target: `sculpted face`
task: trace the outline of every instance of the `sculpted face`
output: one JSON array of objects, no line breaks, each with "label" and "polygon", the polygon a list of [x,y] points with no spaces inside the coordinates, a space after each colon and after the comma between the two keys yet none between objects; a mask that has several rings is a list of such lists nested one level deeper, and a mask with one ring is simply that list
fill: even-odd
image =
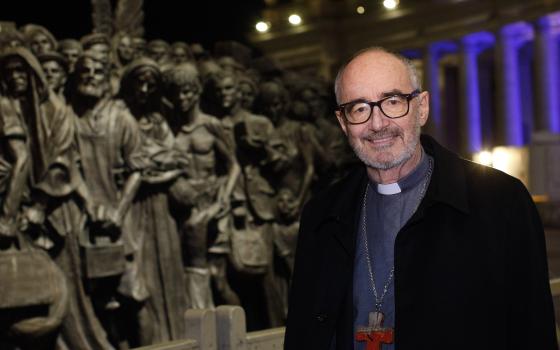
[{"label": "sculpted face", "polygon": [[241,103],[242,107],[246,109],[251,110],[255,99],[256,97],[256,91],[252,85],[248,83],[241,83],[240,82],[239,87],[241,94]]},{"label": "sculpted face", "polygon": [[61,54],[67,59],[70,72],[71,71],[73,71],[75,65],[82,51],[78,48],[70,47],[66,47],[61,49]]},{"label": "sculpted face", "polygon": [[60,88],[62,88],[66,81],[66,73],[63,67],[57,61],[53,60],[51,61],[46,61],[42,63],[42,67],[45,74],[46,79],[49,86],[54,91],[59,91]]},{"label": "sculpted face", "polygon": [[134,97],[137,103],[141,105],[147,103],[151,96],[156,92],[157,88],[157,80],[153,71],[149,70],[143,70],[138,73],[135,77],[132,85]]},{"label": "sculpted face", "polygon": [[229,76],[227,76],[218,81],[216,85],[217,91],[217,95],[221,103],[223,108],[231,108],[237,103],[239,96],[239,91],[236,85],[234,78]]},{"label": "sculpted face", "polygon": [[9,57],[4,65],[3,72],[4,78],[6,82],[9,93],[14,96],[19,96],[23,95],[27,91],[29,84],[29,75],[28,70],[26,65],[22,59],[18,57]]},{"label": "sculpted face", "polygon": [[127,63],[131,61],[134,57],[135,54],[133,44],[132,46],[132,41],[130,37],[125,35],[120,39],[117,47],[117,51],[119,58],[123,63]]},{"label": "sculpted face", "polygon": [[199,85],[193,82],[191,83],[187,83],[177,87],[176,88],[173,95],[173,103],[179,111],[183,112],[187,112],[191,110],[199,100],[201,89]]},{"label": "sculpted face", "polygon": [[39,54],[48,52],[53,50],[54,49],[51,42],[45,34],[38,32],[32,38],[30,43],[30,47],[33,52],[37,55]]},{"label": "sculpted face", "polygon": [[[390,169],[406,163],[419,148],[420,128],[426,123],[429,109],[427,92],[422,92],[419,96],[411,100],[408,114],[401,118],[391,119],[383,115],[377,106],[374,109],[371,117],[367,122],[355,125],[349,124],[340,112],[336,112],[339,123],[356,155],[369,167],[377,169]],[[348,64],[341,77],[338,100],[339,104],[358,100],[377,101],[386,96],[397,93],[410,94],[416,87],[412,84],[407,67],[402,62],[392,55],[382,52],[375,51],[363,53]]]},{"label": "sculpted face", "polygon": [[181,63],[186,62],[190,59],[189,58],[188,54],[185,48],[180,46],[175,46],[177,47],[173,47],[171,54],[173,62],[176,64],[180,64]]},{"label": "sculpted face", "polygon": [[82,95],[101,98],[105,94],[108,89],[108,74],[106,68],[103,63],[92,59],[88,57],[85,57],[83,63],[77,72],[78,76],[78,90]]}]

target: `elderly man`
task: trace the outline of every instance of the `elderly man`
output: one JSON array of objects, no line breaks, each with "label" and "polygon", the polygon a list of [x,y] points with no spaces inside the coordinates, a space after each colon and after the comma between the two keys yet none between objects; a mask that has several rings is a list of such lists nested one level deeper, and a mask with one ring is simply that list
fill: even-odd
[{"label": "elderly man", "polygon": [[336,116],[354,151],[364,164],[308,203],[302,215],[290,301],[285,349],[455,349],[557,349],[552,301],[549,286],[543,229],[531,198],[521,182],[501,172],[463,160],[420,132],[428,117],[429,93],[420,91],[420,82],[413,65],[404,58],[380,48],[371,48],[360,52],[341,68],[335,83],[337,101]]},{"label": "elderly man", "polygon": [[[86,253],[87,266],[86,275],[95,286],[92,296],[98,315],[109,332],[109,339],[115,344],[122,340],[115,338],[123,334],[113,334],[114,328],[110,324],[115,311],[120,306],[118,300],[123,296],[136,301],[144,301],[148,296],[142,279],[133,275],[139,243],[135,240],[137,232],[132,232],[132,213],[130,208],[141,181],[140,174],[144,159],[141,155],[142,136],[138,124],[122,100],[113,99],[109,94],[109,63],[103,53],[90,51],[81,56],[76,65],[76,78],[75,85],[70,87],[69,102],[76,115],[76,136],[81,168],[86,186],[89,191],[89,197],[87,201],[100,208],[92,219],[95,225],[90,225]],[[101,258],[93,252],[102,248],[111,258]],[[123,254],[127,255],[126,272],[123,267],[125,262]],[[119,248],[124,242],[124,251]],[[117,293],[116,284],[120,281]],[[124,277],[119,278],[124,271]],[[124,314],[128,311],[121,309]]]}]

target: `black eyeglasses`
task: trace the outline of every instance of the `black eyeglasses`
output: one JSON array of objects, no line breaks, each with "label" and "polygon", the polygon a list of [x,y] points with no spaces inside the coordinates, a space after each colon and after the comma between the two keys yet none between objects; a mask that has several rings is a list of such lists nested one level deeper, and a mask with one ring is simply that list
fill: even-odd
[{"label": "black eyeglasses", "polygon": [[377,101],[364,101],[362,100],[354,101],[342,104],[336,107],[336,110],[341,112],[347,121],[351,124],[361,124],[367,122],[372,116],[374,107],[378,106],[383,115],[391,119],[395,119],[403,117],[408,114],[409,110],[410,100],[421,94],[419,90],[415,90],[409,94],[393,94]]}]

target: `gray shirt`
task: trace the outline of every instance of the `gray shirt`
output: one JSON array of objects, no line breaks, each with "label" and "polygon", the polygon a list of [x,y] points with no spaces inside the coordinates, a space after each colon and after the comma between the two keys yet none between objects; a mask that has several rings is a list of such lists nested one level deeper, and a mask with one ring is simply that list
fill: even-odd
[{"label": "gray shirt", "polygon": [[[395,321],[394,278],[387,284],[391,270],[394,265],[394,245],[397,234],[415,212],[424,195],[430,179],[433,158],[423,152],[422,158],[418,166],[409,174],[398,182],[397,186],[392,186],[401,192],[389,194],[382,194],[378,192],[388,193],[378,184],[370,181],[367,191],[366,207],[362,209],[356,240],[356,252],[354,265],[353,288],[354,320],[354,333],[361,327],[367,327],[369,313],[375,311],[375,300],[366,254],[366,245],[364,239],[364,218],[368,250],[378,298],[382,296],[385,285],[387,285],[387,292],[382,301],[381,312],[385,315],[383,327],[394,328]],[[356,350],[366,349],[366,342],[360,342],[354,341]],[[381,350],[394,350],[394,344],[384,345]]]}]

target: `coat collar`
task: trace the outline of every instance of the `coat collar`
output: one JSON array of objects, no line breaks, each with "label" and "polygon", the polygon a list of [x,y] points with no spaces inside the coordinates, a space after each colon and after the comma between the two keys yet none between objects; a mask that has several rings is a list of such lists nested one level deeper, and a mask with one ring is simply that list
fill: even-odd
[{"label": "coat collar", "polygon": [[[464,213],[469,212],[465,170],[458,156],[440,145],[431,136],[421,135],[421,141],[422,145],[427,153],[434,158],[434,168],[431,180],[424,201],[417,212],[422,212],[428,207],[436,203],[442,203],[450,206]],[[326,221],[335,219],[347,229],[336,231],[335,235],[346,251],[350,254],[354,252],[355,236],[360,215],[362,197],[368,180],[365,166],[360,165],[331,189],[331,196],[335,201],[326,212],[322,220],[317,221],[317,226]]]}]

